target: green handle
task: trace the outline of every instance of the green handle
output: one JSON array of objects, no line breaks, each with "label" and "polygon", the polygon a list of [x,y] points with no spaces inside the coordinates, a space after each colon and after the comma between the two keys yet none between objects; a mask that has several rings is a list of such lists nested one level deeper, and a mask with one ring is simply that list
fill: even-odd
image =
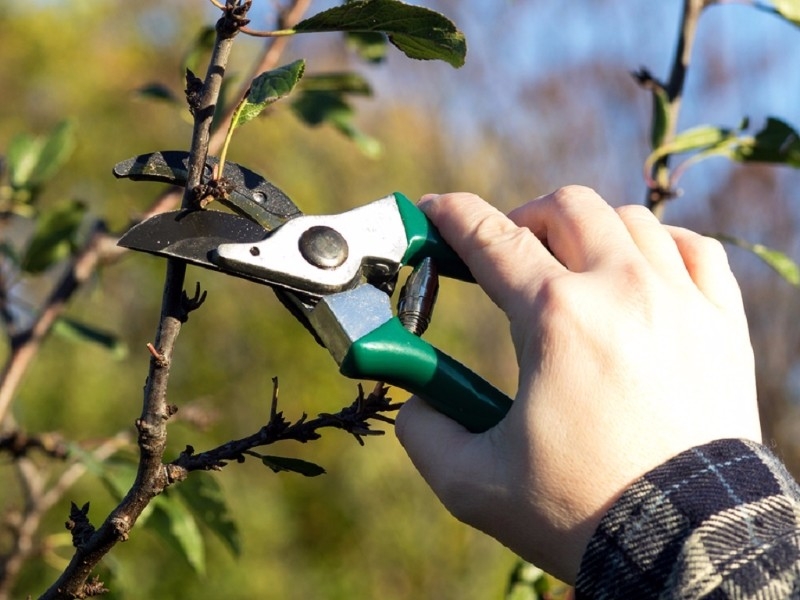
[{"label": "green handle", "polygon": [[484,432],[502,420],[512,404],[512,400],[468,368],[405,329],[396,316],[352,344],[340,367],[340,372],[347,377],[379,380],[401,388],[420,396],[440,412],[455,420],[472,432]]},{"label": "green handle", "polygon": [[395,192],[394,195],[406,232],[408,247],[403,259],[403,265],[415,266],[426,257],[430,257],[434,259],[440,275],[473,283],[474,279],[468,268],[448,244],[443,239],[436,228],[422,211],[403,194]]}]

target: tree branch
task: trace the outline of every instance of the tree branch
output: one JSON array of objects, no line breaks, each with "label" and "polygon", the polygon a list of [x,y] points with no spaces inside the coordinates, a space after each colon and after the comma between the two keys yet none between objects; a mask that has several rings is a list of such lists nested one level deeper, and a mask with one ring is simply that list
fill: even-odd
[{"label": "tree branch", "polygon": [[277,409],[277,379],[275,379],[272,409],[268,423],[252,435],[228,442],[213,449],[196,454],[192,448],[188,448],[167,467],[170,481],[179,481],[185,479],[191,471],[204,470],[219,470],[229,462],[242,462],[247,452],[255,448],[273,444],[280,441],[292,440],[304,443],[321,438],[319,430],[325,428],[335,428],[343,430],[354,436],[359,444],[364,445],[362,436],[383,435],[384,431],[371,429],[371,419],[393,424],[394,420],[383,413],[398,411],[401,405],[391,403],[391,399],[387,396],[388,388],[379,384],[368,396],[364,395],[363,388],[359,385],[358,397],[351,405],[334,414],[323,413],[309,421],[305,415],[293,423],[289,423]]},{"label": "tree branch", "polygon": [[[167,421],[176,409],[166,402],[171,358],[182,324],[188,316],[183,291],[185,271],[184,263],[170,259],[167,265],[160,318],[154,345],[159,355],[151,357],[141,416],[136,422],[140,452],[140,459],[136,478],[129,492],[98,529],[76,543],[77,549],[66,569],[41,598],[46,599],[66,599],[79,596],[94,568],[117,542],[126,540],[132,527],[150,501],[164,490],[169,483],[162,462],[167,436]],[[211,125],[233,40],[237,32],[236,23],[243,22],[249,2],[243,4],[229,0],[224,13],[217,23],[217,35],[202,90],[198,96],[189,98],[194,124],[187,181],[182,204],[185,208],[194,203],[194,189],[200,185],[207,156]]]},{"label": "tree branch", "polygon": [[[696,36],[698,22],[703,10],[715,1],[711,0],[684,0],[681,21],[675,53],[668,81],[662,87],[666,94],[667,102],[666,127],[662,143],[670,141],[677,134],[677,124],[682,102],[683,92]],[[650,177],[656,186],[648,189],[645,203],[659,219],[663,218],[666,201],[675,195],[669,184],[670,175],[669,164],[669,156],[655,162]],[[655,113],[657,109],[654,101],[654,122],[658,117]]]}]

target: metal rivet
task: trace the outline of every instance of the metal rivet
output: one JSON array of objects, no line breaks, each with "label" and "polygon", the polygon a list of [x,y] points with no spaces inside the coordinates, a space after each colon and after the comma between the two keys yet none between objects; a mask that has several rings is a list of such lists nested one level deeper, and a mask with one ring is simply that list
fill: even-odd
[{"label": "metal rivet", "polygon": [[310,264],[323,269],[332,269],[338,267],[344,263],[348,256],[348,245],[343,236],[336,230],[326,226],[313,226],[304,232],[299,239],[299,249],[302,255]]},{"label": "metal rivet", "polygon": [[254,192],[252,195],[252,200],[258,204],[264,204],[266,201],[266,196],[264,193],[260,192]]},{"label": "metal rivet", "polygon": [[249,251],[252,256],[258,256],[260,255],[260,251],[258,247],[256,246],[252,246]]}]

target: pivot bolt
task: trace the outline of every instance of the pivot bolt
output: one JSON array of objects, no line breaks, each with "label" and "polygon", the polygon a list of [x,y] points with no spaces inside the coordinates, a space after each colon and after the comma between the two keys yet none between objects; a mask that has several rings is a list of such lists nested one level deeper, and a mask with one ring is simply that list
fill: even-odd
[{"label": "pivot bolt", "polygon": [[299,239],[299,249],[301,254],[310,264],[322,269],[331,269],[341,266],[346,260],[348,256],[348,246],[344,237],[336,230],[326,226],[313,226],[304,232]]}]

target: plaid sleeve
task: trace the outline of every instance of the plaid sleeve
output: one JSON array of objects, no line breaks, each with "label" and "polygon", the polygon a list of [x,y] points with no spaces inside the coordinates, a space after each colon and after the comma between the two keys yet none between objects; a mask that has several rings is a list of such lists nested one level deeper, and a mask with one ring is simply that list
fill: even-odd
[{"label": "plaid sleeve", "polygon": [[585,552],[576,585],[576,599],[642,598],[775,599],[800,598],[800,488],[778,459],[767,449],[755,443],[737,440],[720,440],[685,452],[650,472],[632,485],[604,516]]}]

